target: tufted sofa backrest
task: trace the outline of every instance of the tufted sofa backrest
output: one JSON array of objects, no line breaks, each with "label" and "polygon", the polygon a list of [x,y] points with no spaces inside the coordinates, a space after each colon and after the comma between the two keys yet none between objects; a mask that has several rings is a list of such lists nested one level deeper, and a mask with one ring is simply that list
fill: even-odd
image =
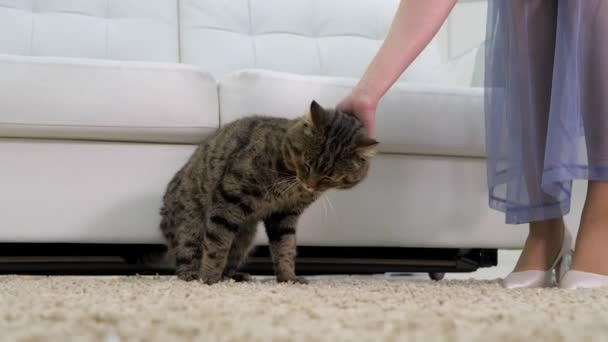
[{"label": "tufted sofa backrest", "polygon": [[[0,54],[150,61],[157,62],[178,62],[197,65],[210,72],[219,80],[232,71],[247,68],[256,68],[310,75],[360,77],[384,39],[400,0],[0,0]],[[446,39],[434,39],[402,77],[400,81],[470,85],[474,67],[481,65],[475,55],[480,27],[474,22],[465,32],[450,36]],[[461,7],[464,12],[473,7],[478,8],[473,16],[455,16],[459,21],[444,27],[464,28],[471,18],[479,17],[482,0],[466,0]],[[446,47],[454,51],[446,54]]]},{"label": "tufted sofa backrest", "polygon": [[87,58],[126,60],[140,60],[164,62],[179,62],[178,31],[178,0],[0,0],[0,53],[7,54],[38,56],[53,56]]},{"label": "tufted sofa backrest", "polygon": [[[236,69],[257,68],[311,75],[359,77],[380,46],[387,32],[400,0],[232,0],[228,1],[206,0],[180,0],[181,53],[183,62],[203,66],[208,69],[217,77]],[[433,42],[403,78],[426,79],[436,78],[442,63],[437,44]]]}]

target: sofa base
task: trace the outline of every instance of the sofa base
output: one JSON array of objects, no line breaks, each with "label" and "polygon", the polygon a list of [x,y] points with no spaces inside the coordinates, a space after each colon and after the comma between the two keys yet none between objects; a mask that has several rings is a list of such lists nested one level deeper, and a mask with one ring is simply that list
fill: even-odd
[{"label": "sofa base", "polygon": [[[166,249],[163,245],[89,244],[35,244],[0,244],[0,274],[84,275],[94,275],[173,274],[174,270],[168,263],[155,261]],[[411,248],[355,247],[319,247],[303,246],[298,248],[297,271],[302,275],[357,274],[403,273],[430,273],[435,276],[447,272],[472,272],[481,267],[497,266],[497,249]],[[259,246],[253,253],[243,271],[258,275],[273,275],[272,264],[267,246]]]},{"label": "sofa base", "polygon": [[[163,244],[163,238],[159,229],[161,200],[167,184],[176,171],[184,164],[196,147],[192,145],[11,139],[0,139],[0,243],[60,243]],[[304,246],[319,246],[453,248],[518,248],[524,244],[526,229],[514,229],[504,224],[504,215],[488,209],[484,159],[474,158],[388,154],[380,154],[375,157],[369,176],[363,183],[348,191],[329,191],[305,212],[298,224],[298,244]],[[263,229],[259,229],[255,243],[262,246],[268,242]]]},{"label": "sofa base", "polygon": [[[481,267],[497,266],[497,249],[421,248],[356,247],[299,247],[296,269],[300,275],[358,274],[403,273],[434,273],[457,272],[472,272]],[[257,249],[243,270],[252,274],[269,275],[274,274],[268,248],[264,246]]]}]

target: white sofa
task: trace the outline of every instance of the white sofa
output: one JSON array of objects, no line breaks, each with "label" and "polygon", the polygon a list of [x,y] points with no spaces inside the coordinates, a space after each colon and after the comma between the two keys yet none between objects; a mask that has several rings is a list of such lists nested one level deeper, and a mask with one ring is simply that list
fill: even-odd
[{"label": "white sofa", "polygon": [[[293,117],[303,114],[312,98],[327,106],[334,106],[352,87],[382,42],[399,0],[0,0],[0,243],[94,243],[153,244],[163,242],[158,227],[161,196],[170,177],[183,164],[200,140],[226,122],[254,113]],[[328,193],[332,206],[318,202],[304,215],[299,232],[300,246],[361,246],[455,248],[507,248],[520,246],[526,230],[505,227],[502,215],[488,210],[484,166],[483,96],[480,84],[482,73],[479,45],[484,34],[471,23],[482,22],[476,15],[483,11],[484,1],[467,1],[458,5],[449,22],[381,103],[378,114],[377,132],[382,152],[376,158],[368,181],[352,191]],[[261,232],[257,242],[262,245],[267,241]]]}]

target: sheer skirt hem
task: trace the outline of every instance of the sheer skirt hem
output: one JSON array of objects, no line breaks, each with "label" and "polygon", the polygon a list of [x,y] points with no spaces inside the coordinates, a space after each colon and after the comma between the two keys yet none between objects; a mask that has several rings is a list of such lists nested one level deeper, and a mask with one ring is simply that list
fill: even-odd
[{"label": "sheer skirt hem", "polygon": [[[508,183],[507,177],[501,177],[500,181],[490,186],[489,206],[493,209],[500,211],[504,213],[506,223],[516,225],[562,217],[570,213],[572,192],[572,181],[577,180],[600,181],[608,181],[608,165],[584,165],[574,164],[570,165],[551,166],[546,167],[543,173],[542,188],[545,193],[555,199],[555,201],[534,205],[523,205],[512,202],[496,194],[498,193],[497,188]],[[503,175],[509,172],[503,171]]]}]

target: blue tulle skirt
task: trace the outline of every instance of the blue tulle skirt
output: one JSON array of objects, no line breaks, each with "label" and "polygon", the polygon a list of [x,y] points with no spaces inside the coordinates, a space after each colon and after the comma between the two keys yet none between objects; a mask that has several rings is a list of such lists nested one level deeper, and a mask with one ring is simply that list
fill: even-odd
[{"label": "blue tulle skirt", "polygon": [[506,223],[517,224],[564,216],[570,209],[573,179],[608,180],[608,0],[490,0],[488,14],[485,79],[486,93],[486,145],[490,206],[506,213]]}]

